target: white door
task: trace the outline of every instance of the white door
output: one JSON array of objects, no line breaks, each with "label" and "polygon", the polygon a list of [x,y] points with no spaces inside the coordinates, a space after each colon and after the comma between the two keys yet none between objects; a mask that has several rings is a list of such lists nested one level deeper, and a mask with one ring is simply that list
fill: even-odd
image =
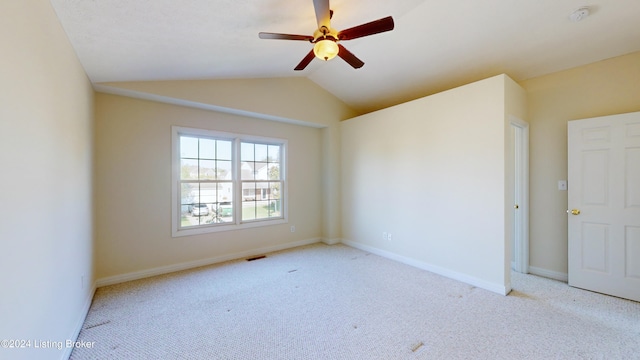
[{"label": "white door", "polygon": [[640,112],[571,121],[568,124],[568,187],[569,285],[615,296],[640,301]]},{"label": "white door", "polygon": [[511,153],[511,161],[513,200],[512,233],[511,245],[512,249],[511,256],[512,264],[511,268],[516,271],[522,273],[529,273],[528,204],[529,200],[528,191],[528,161],[529,131],[527,123],[518,119],[512,118],[510,122],[512,144]]}]

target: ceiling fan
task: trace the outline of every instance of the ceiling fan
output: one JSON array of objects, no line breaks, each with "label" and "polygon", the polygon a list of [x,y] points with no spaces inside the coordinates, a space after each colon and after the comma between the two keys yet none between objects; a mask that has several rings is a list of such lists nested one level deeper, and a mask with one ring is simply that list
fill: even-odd
[{"label": "ceiling fan", "polygon": [[340,44],[339,41],[349,40],[393,30],[394,26],[393,18],[390,16],[341,31],[331,28],[330,21],[334,12],[330,8],[329,0],[313,0],[318,27],[313,36],[262,32],[259,33],[259,38],[264,39],[297,40],[301,40],[308,41],[314,44],[314,47],[295,68],[296,71],[302,70],[316,57],[326,61],[338,56],[344,60],[354,68],[357,69],[362,67],[364,63]]}]

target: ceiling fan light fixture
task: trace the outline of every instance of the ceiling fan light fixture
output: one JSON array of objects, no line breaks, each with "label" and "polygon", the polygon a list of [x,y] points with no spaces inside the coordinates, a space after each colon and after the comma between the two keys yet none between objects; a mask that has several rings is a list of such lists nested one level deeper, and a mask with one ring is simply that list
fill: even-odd
[{"label": "ceiling fan light fixture", "polygon": [[322,39],[324,40],[317,41],[314,46],[313,50],[316,57],[323,60],[327,61],[333,59],[338,54],[339,50],[337,43],[333,40],[329,39]]},{"label": "ceiling fan light fixture", "polygon": [[300,71],[305,69],[315,57],[325,61],[330,60],[338,56],[355,69],[361,68],[365,63],[337,42],[360,38],[389,31],[394,29],[394,19],[390,16],[339,31],[331,27],[330,21],[334,12],[330,8],[329,0],[313,0],[313,2],[318,28],[314,31],[313,36],[292,34],[261,32],[258,34],[260,39],[274,39],[304,41],[308,41],[314,45],[312,51],[311,49],[294,69],[294,71]]}]

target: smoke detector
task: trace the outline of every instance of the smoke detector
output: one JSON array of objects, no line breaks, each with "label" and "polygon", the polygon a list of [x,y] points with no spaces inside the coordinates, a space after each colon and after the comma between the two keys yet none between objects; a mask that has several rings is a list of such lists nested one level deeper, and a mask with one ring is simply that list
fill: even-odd
[{"label": "smoke detector", "polygon": [[585,6],[578,9],[571,13],[569,17],[572,22],[578,22],[582,20],[587,17],[590,13],[590,11],[588,7]]}]

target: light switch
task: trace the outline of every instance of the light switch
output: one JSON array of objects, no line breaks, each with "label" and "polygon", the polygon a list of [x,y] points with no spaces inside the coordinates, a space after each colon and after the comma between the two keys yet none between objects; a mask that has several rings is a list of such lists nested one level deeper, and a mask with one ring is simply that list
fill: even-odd
[{"label": "light switch", "polygon": [[565,191],[567,190],[567,181],[565,180],[559,180],[558,183],[558,190]]}]

